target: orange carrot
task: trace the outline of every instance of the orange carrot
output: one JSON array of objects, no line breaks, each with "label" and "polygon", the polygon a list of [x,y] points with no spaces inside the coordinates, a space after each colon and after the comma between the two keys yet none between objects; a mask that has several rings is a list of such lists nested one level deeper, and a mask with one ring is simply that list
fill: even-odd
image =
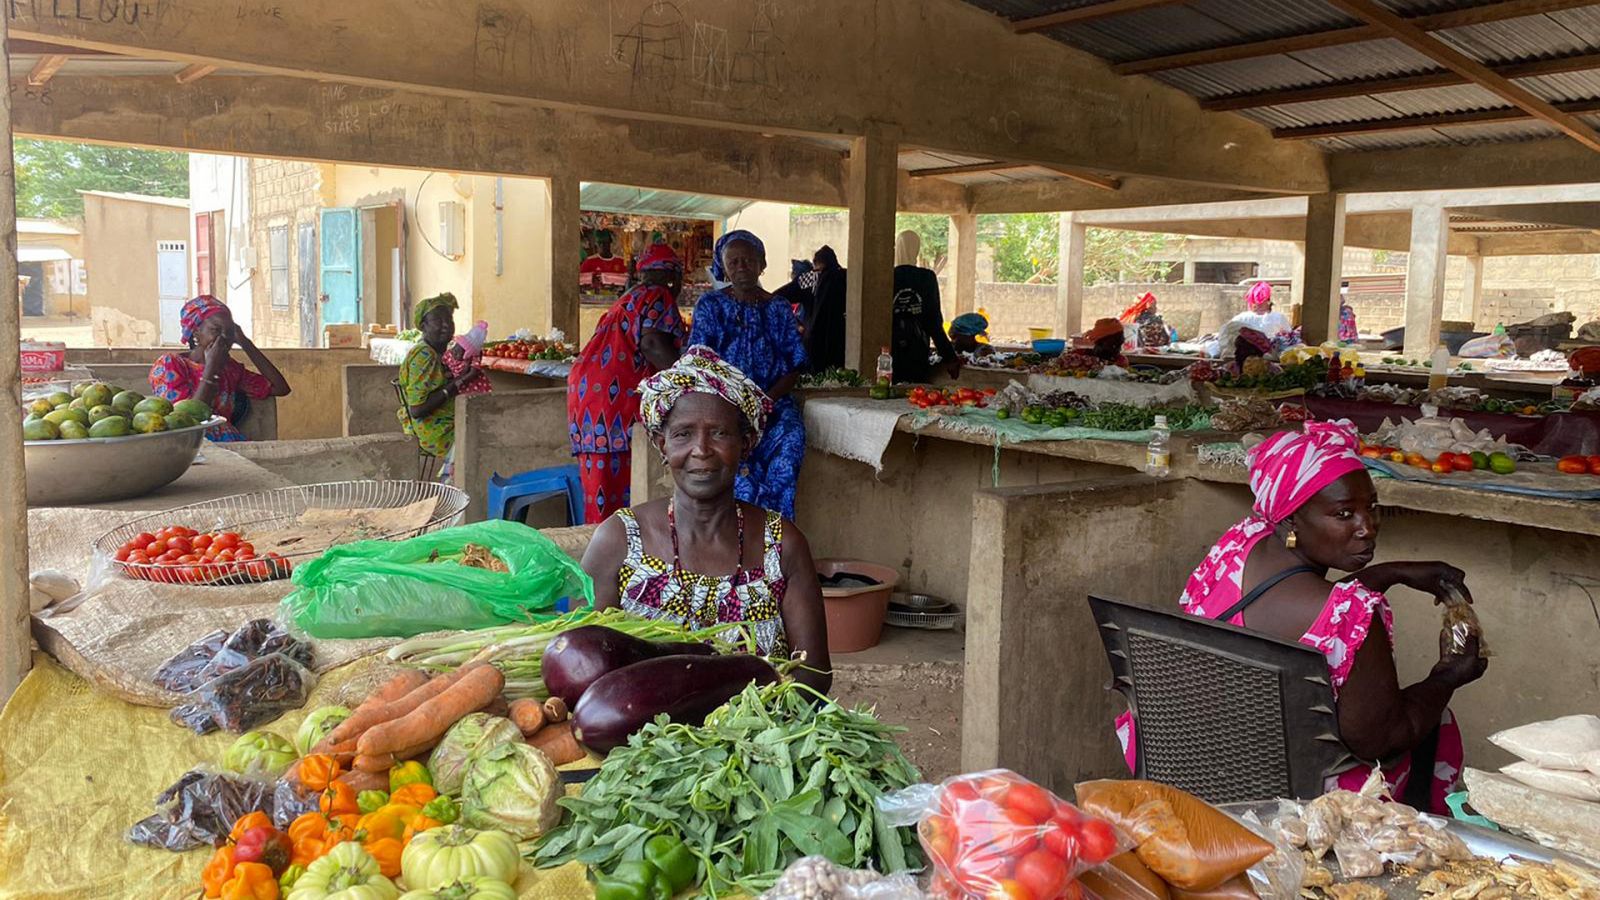
[{"label": "orange carrot", "polygon": [[508,717],[510,708],[504,696],[498,695],[478,711],[483,712],[489,715],[501,717]]},{"label": "orange carrot", "polygon": [[484,706],[502,691],[505,677],[493,666],[481,665],[473,668],[443,691],[427,699],[404,715],[368,728],[358,740],[358,752],[364,756],[375,756],[421,745],[438,739],[462,717]]},{"label": "orange carrot", "polygon": [[546,726],[529,739],[528,743],[547,755],[554,765],[562,765],[583,759],[587,754],[575,738],[572,723],[569,721]]},{"label": "orange carrot", "polygon": [[477,667],[469,664],[451,673],[428,680],[401,697],[375,701],[376,695],[361,704],[352,715],[337,726],[328,735],[335,743],[357,738],[373,726],[403,716],[416,709],[419,705],[443,692]]},{"label": "orange carrot", "polygon": [[531,737],[546,725],[545,709],[537,700],[524,698],[511,703],[509,709],[509,718],[519,729],[525,737]]},{"label": "orange carrot", "polygon": [[369,771],[358,769],[344,773],[335,780],[348,784],[357,793],[368,790],[387,790],[389,784],[387,774],[387,768],[380,771]]}]

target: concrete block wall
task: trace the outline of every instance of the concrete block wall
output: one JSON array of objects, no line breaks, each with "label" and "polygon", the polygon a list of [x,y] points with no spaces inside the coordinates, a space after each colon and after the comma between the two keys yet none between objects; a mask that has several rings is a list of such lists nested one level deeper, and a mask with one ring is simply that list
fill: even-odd
[{"label": "concrete block wall", "polygon": [[487,481],[492,474],[511,475],[539,468],[573,463],[566,410],[567,393],[564,386],[538,389],[512,390],[500,389],[488,394],[457,397],[456,402],[456,434],[454,482],[472,497],[467,512],[467,522],[484,520],[487,509],[485,499]]},{"label": "concrete block wall", "polygon": [[[252,159],[250,177],[250,241],[255,250],[257,263],[252,277],[253,317],[256,343],[265,347],[299,347],[303,345],[300,318],[299,279],[303,266],[319,266],[319,257],[299,259],[298,232],[301,224],[317,224],[317,210],[322,206],[323,165],[289,160]],[[272,302],[270,229],[279,226],[288,227],[289,276],[289,302],[287,308],[274,307]]]}]

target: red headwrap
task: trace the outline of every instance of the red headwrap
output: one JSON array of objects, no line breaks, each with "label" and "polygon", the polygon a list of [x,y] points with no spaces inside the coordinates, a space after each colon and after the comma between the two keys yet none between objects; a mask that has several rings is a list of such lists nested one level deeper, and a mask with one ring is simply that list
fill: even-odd
[{"label": "red headwrap", "polygon": [[682,270],[683,266],[682,262],[670,246],[664,243],[655,243],[648,248],[640,258],[637,267],[639,271],[662,270]]}]

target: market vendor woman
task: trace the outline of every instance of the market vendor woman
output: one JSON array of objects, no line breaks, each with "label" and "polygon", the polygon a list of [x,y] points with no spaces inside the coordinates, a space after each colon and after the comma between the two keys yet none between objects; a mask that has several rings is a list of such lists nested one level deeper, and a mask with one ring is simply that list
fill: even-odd
[{"label": "market vendor woman", "polygon": [[413,312],[414,325],[422,334],[422,340],[409,350],[401,364],[398,378],[405,405],[398,415],[406,432],[414,436],[423,451],[446,462],[440,474],[443,479],[451,474],[454,431],[454,399],[466,385],[482,374],[476,366],[469,366],[453,378],[445,367],[444,354],[455,332],[453,313],[459,304],[451,293],[443,293],[420,301]]},{"label": "market vendor woman", "polygon": [[[1190,577],[1179,603],[1187,614],[1230,623],[1313,647],[1325,656],[1336,700],[1340,737],[1357,759],[1380,762],[1394,796],[1418,808],[1443,813],[1463,763],[1462,738],[1448,706],[1454,692],[1482,676],[1487,665],[1473,636],[1460,653],[1443,652],[1427,678],[1402,688],[1393,654],[1393,617],[1385,591],[1399,584],[1443,598],[1455,592],[1470,601],[1461,570],[1442,562],[1394,562],[1372,565],[1379,528],[1377,493],[1358,453],[1358,436],[1347,423],[1309,422],[1303,434],[1287,432],[1272,435],[1251,451],[1250,484],[1256,500],[1252,514],[1225,533]],[[1328,788],[1359,789],[1373,765],[1360,764],[1331,778]],[[1137,760],[1136,724],[1126,713],[1117,724],[1130,766]],[[1333,570],[1354,573],[1334,583],[1327,575]]]},{"label": "market vendor woman", "polygon": [[707,347],[693,346],[672,367],[650,377],[641,384],[640,416],[674,480],[673,497],[618,511],[598,528],[583,559],[583,567],[595,583],[595,609],[619,607],[636,616],[672,620],[696,629],[727,622],[745,622],[764,656],[786,657],[797,651],[805,654],[805,665],[795,677],[824,692],[832,681],[820,584],[806,538],[792,522],[776,512],[736,500],[735,477],[760,440],[774,404],[754,382]]},{"label": "market vendor woman", "polygon": [[[227,306],[211,295],[200,295],[187,302],[180,312],[181,338],[189,347],[188,353],[163,355],[153,364],[148,380],[154,394],[174,403],[194,398],[228,421],[207,430],[206,438],[221,442],[246,440],[236,425],[247,415],[249,401],[290,395],[291,388],[282,374],[236,325]],[[258,371],[251,371],[229,355],[234,344],[242,348]]]}]

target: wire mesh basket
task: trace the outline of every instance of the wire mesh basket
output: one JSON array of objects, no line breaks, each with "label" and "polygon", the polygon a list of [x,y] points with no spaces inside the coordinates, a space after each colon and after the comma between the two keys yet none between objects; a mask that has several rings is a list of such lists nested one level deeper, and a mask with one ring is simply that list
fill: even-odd
[{"label": "wire mesh basket", "polygon": [[[395,480],[362,480],[296,486],[231,496],[144,515],[107,532],[94,542],[95,568],[108,567],[127,577],[157,582],[202,585],[239,585],[288,577],[296,565],[321,555],[334,544],[358,540],[402,540],[462,523],[469,498],[466,492],[454,486],[431,482]],[[241,540],[300,525],[310,510],[393,510],[429,502],[433,502],[424,524],[399,527],[354,527],[334,540],[323,538],[296,539],[292,548],[260,548],[261,554],[247,559],[198,559],[163,563],[117,560],[120,550],[141,533],[156,535],[162,529],[177,527],[208,535],[237,534]]]}]

